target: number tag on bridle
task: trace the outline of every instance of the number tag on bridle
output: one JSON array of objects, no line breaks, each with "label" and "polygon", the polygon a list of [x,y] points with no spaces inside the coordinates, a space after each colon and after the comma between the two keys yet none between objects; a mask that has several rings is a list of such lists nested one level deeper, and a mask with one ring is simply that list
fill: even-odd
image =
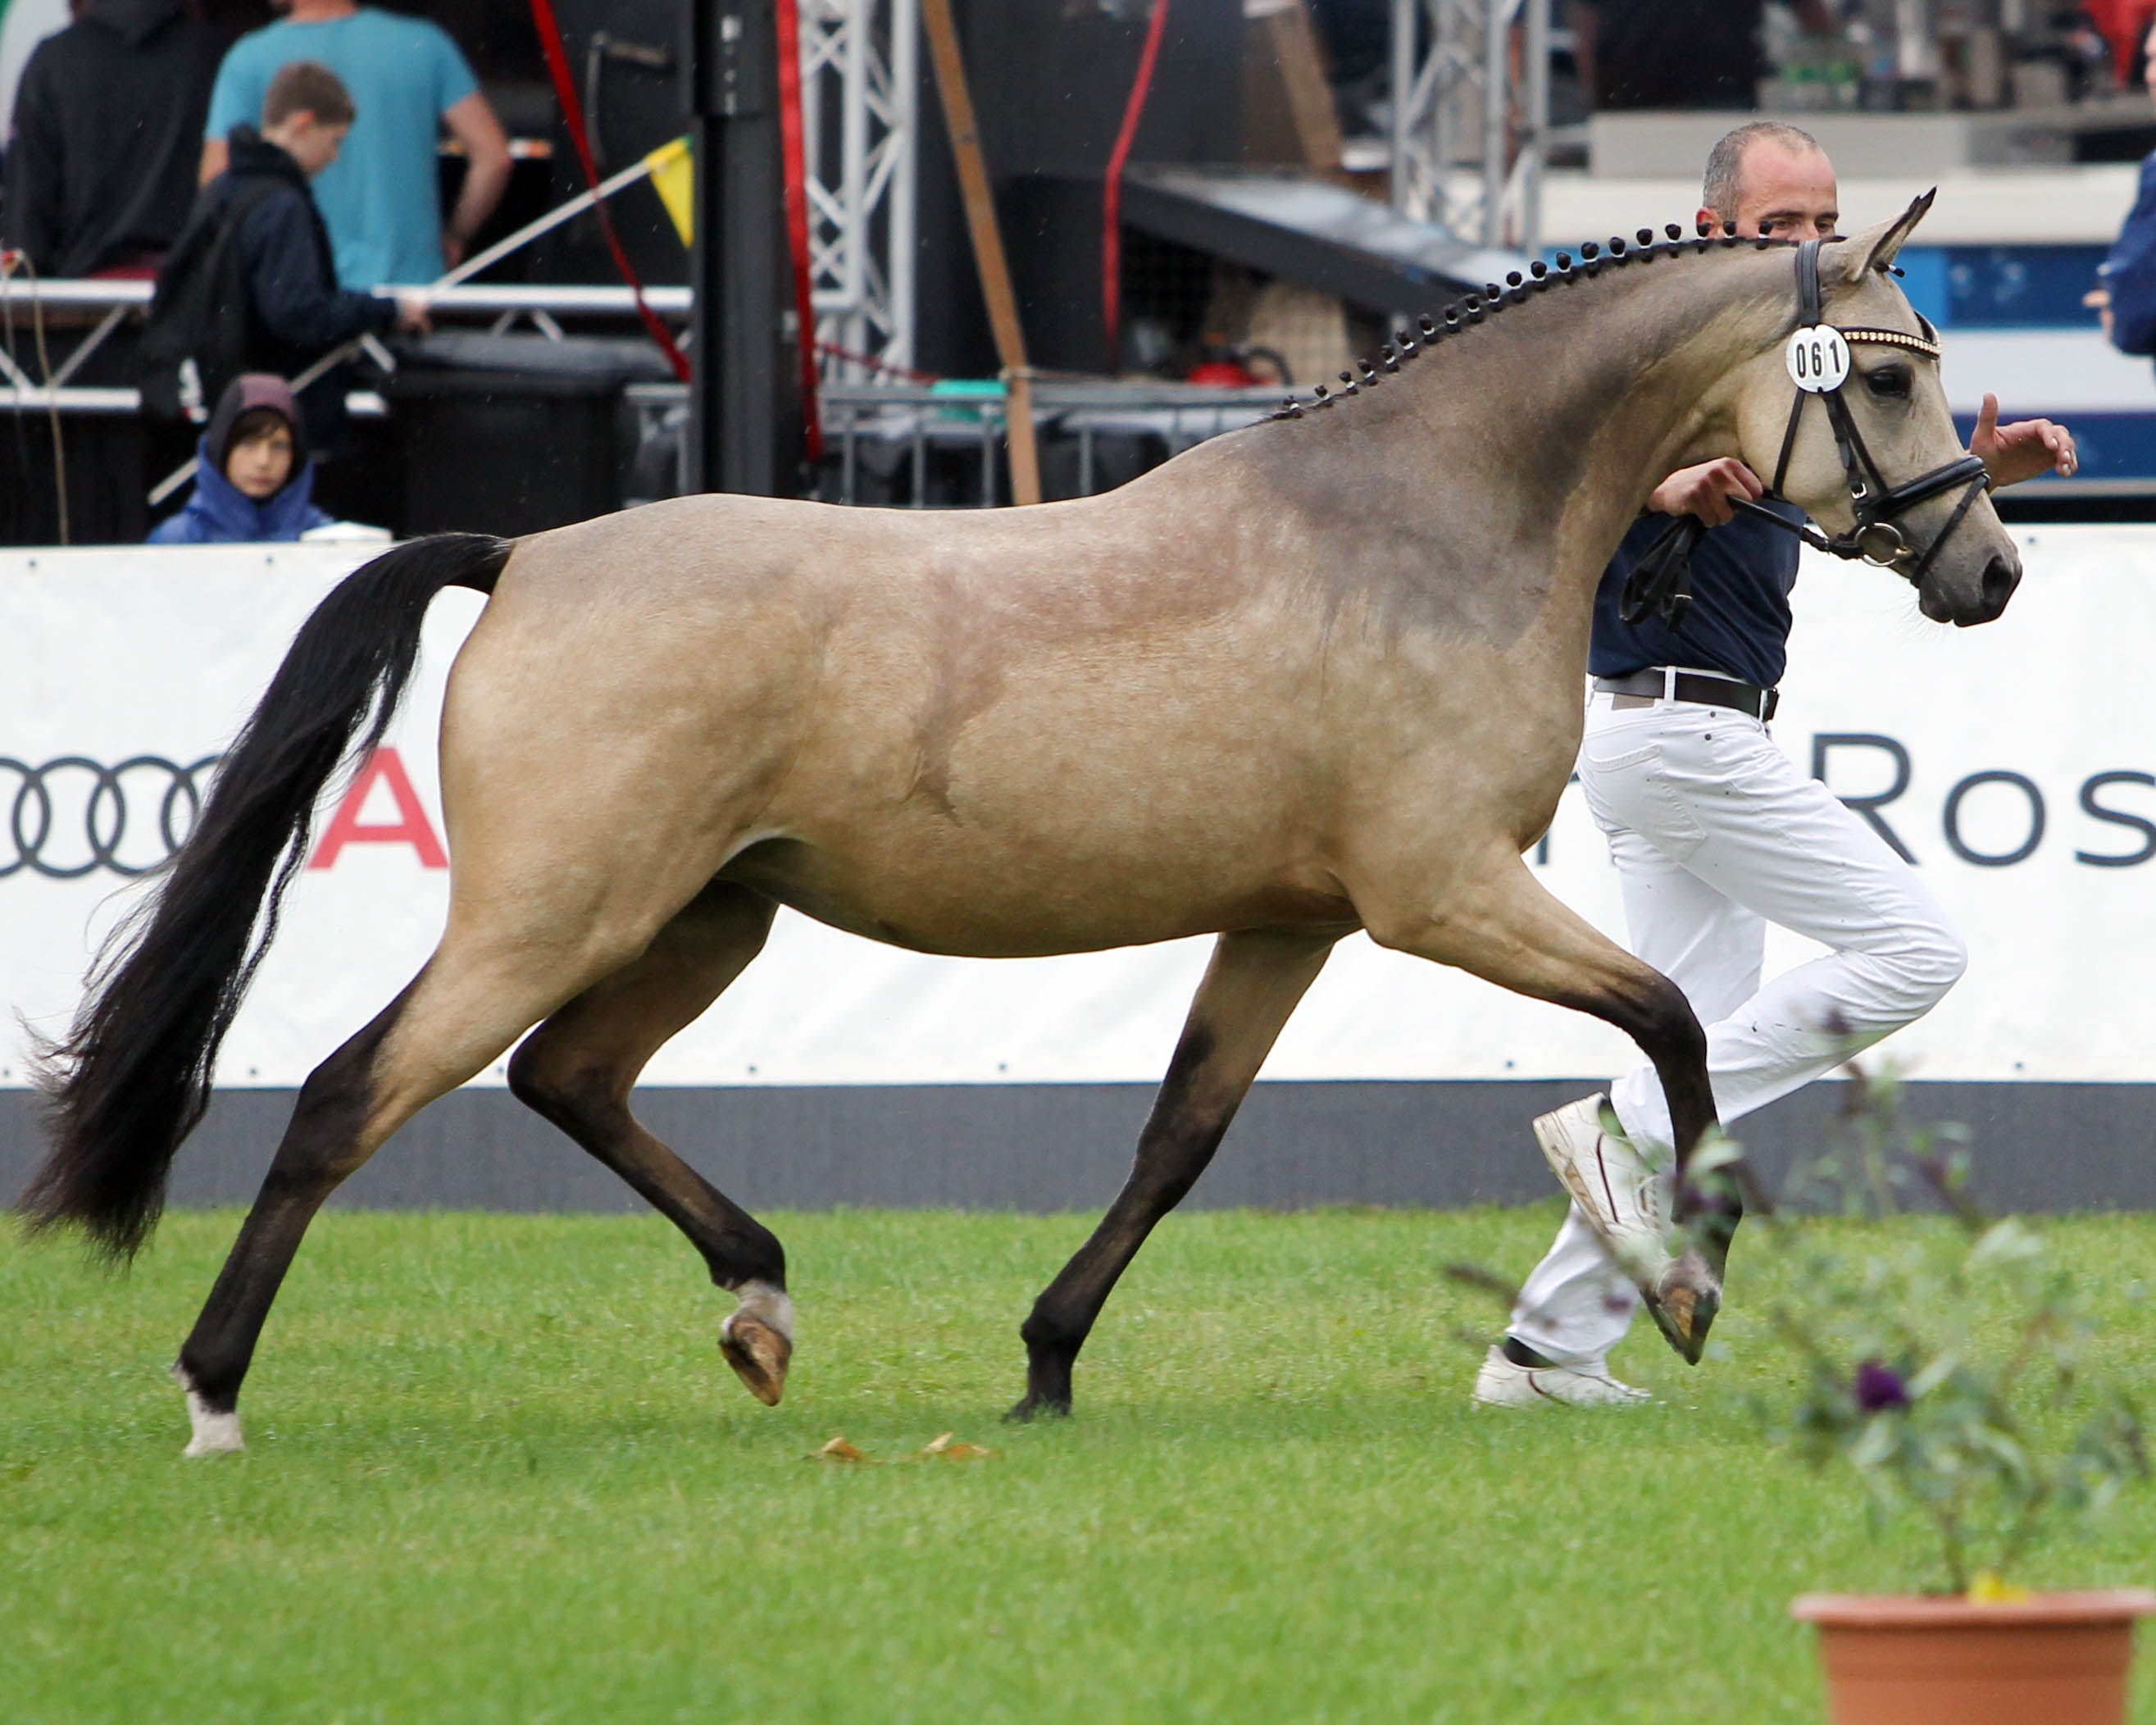
[{"label": "number tag on bridle", "polygon": [[1829,326],[1817,325],[1797,329],[1785,346],[1785,364],[1790,377],[1799,390],[1820,394],[1839,388],[1847,379],[1851,367],[1848,347],[1839,330]]}]

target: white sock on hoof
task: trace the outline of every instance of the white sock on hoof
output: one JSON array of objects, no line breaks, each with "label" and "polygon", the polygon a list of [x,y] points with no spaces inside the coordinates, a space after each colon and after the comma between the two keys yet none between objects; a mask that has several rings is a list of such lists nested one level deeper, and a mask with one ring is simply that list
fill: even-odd
[{"label": "white sock on hoof", "polygon": [[724,1322],[721,1332],[731,1337],[737,1322],[745,1317],[753,1319],[775,1330],[790,1343],[793,1341],[794,1309],[789,1296],[783,1290],[762,1281],[746,1282],[737,1291],[738,1307]]},{"label": "white sock on hoof", "polygon": [[185,1391],[192,1430],[191,1440],[183,1451],[183,1457],[191,1458],[242,1452],[245,1447],[237,1410],[219,1412],[210,1409],[193,1387],[183,1368],[175,1364],[171,1373]]}]

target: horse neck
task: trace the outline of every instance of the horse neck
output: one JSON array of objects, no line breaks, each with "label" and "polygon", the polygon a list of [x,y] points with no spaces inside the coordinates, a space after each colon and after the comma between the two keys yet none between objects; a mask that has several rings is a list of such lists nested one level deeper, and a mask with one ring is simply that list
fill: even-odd
[{"label": "horse neck", "polygon": [[1738,419],[1742,369],[1778,339],[1795,310],[1789,249],[1744,248],[1623,266],[1605,311],[1582,295],[1582,312],[1548,380],[1548,409],[1555,422],[1591,424],[1580,480],[1565,496],[1557,547],[1589,586],[1596,583],[1617,542],[1662,480],[1681,465],[1738,452]]},{"label": "horse neck", "polygon": [[[1478,553],[1492,570],[1547,571],[1564,598],[1593,588],[1616,544],[1656,485],[1679,465],[1736,451],[1737,368],[1771,344],[1793,309],[1789,252],[1743,246],[1604,266],[1595,278],[1551,287],[1522,304],[1491,315],[1483,326],[1447,339],[1402,370],[1391,411],[1392,438],[1356,440],[1357,490],[1427,510],[1434,491],[1454,501],[1444,516],[1483,528]],[[1377,403],[1355,401],[1326,413],[1342,429]]]}]

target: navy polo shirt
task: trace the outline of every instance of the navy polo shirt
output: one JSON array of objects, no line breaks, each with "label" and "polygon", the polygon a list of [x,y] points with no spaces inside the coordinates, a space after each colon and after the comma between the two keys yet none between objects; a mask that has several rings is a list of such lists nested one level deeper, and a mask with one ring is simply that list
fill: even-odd
[{"label": "navy polo shirt", "polygon": [[[1629,576],[1673,518],[1650,513],[1633,524],[1604,572],[1596,593],[1589,668],[1594,676],[1620,676],[1652,666],[1671,665],[1716,671],[1763,687],[1774,687],[1784,673],[1792,615],[1789,597],[1798,573],[1799,542],[1797,536],[1745,514],[1705,534],[1691,556],[1691,608],[1675,629],[1651,613],[1632,624],[1621,620],[1619,603]],[[1794,505],[1767,505],[1794,523],[1805,518]]]}]

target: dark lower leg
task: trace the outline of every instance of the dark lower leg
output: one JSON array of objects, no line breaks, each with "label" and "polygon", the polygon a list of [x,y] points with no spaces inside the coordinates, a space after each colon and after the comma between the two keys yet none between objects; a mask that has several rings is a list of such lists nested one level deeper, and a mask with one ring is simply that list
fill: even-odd
[{"label": "dark lower leg", "polygon": [[[1681,989],[1662,975],[1640,964],[1637,975],[1599,995],[1575,997],[1564,1001],[1605,1020],[1630,1036],[1654,1065],[1669,1105],[1679,1191],[1680,1219],[1685,1214],[1686,1173],[1703,1137],[1717,1124],[1716,1108],[1706,1061],[1707,1044],[1705,1032]],[[1693,1209],[1698,1207],[1697,1194],[1693,1194]]]},{"label": "dark lower leg", "polygon": [[634,1119],[623,1096],[596,1073],[567,1082],[537,1076],[538,1060],[526,1060],[521,1048],[510,1069],[512,1087],[521,1098],[619,1176],[685,1235],[705,1260],[713,1283],[732,1291],[753,1281],[784,1287],[786,1260],[777,1236],[709,1183]]},{"label": "dark lower leg", "polygon": [[1642,1287],[1650,1312],[1668,1342],[1689,1362],[1697,1363],[1719,1308],[1729,1248],[1743,1212],[1741,1165],[1729,1164],[1692,1178],[1693,1157],[1717,1121],[1706,1060],[1707,1037],[1681,990],[1657,973],[1648,972],[1652,983],[1626,991],[1618,1005],[1599,1014],[1630,1034],[1655,1066],[1669,1103],[1676,1153],[1674,1219],[1681,1229],[1673,1256],[1651,1287]]},{"label": "dark lower leg", "polygon": [[1681,1224],[1702,1217],[1715,1225],[1726,1219],[1723,1240],[1743,1213],[1740,1164],[1714,1169],[1701,1178],[1691,1178],[1694,1155],[1707,1134],[1717,1123],[1705,1063],[1655,1058],[1655,1064],[1671,1111],[1674,1142],[1676,1146],[1675,1217]]},{"label": "dark lower leg", "polygon": [[636,960],[557,1009],[517,1050],[508,1070],[512,1091],[625,1181],[683,1233],[701,1255],[714,1283],[742,1296],[742,1305],[726,1322],[721,1343],[726,1357],[751,1390],[768,1404],[778,1400],[792,1348],[784,1252],[775,1235],[696,1173],[634,1118],[628,1094],[644,1066],[666,1040],[703,1012],[760,949],[773,914],[772,905],[737,887],[718,884],[676,916]]},{"label": "dark lower leg", "polygon": [[624,1179],[681,1231],[703,1256],[713,1283],[742,1296],[742,1303],[721,1327],[721,1353],[752,1394],[768,1406],[780,1400],[793,1348],[792,1307],[787,1294],[783,1246],[772,1232],[707,1182],[633,1118],[624,1098],[593,1086],[560,1086],[532,1079],[531,1067],[512,1064],[511,1078],[521,1096]]},{"label": "dark lower leg", "polygon": [[1014,1419],[1070,1410],[1074,1362],[1111,1291],[1153,1228],[1187,1194],[1209,1163],[1279,1030],[1325,960],[1332,940],[1306,936],[1248,933],[1222,936],[1139,1142],[1131,1173],[1097,1229],[1036,1301],[1020,1332],[1028,1350],[1028,1393],[1009,1412]]},{"label": "dark lower leg", "polygon": [[231,1414],[266,1317],[310,1222],[338,1184],[365,1162],[373,1146],[362,1144],[368,1105],[368,1075],[381,1042],[400,1016],[411,991],[408,991],[308,1077],[255,1203],[177,1359],[185,1383],[211,1413]]},{"label": "dark lower leg", "polygon": [[[1700,1214],[1703,1205],[1683,1177],[1702,1136],[1716,1122],[1706,1062],[1706,1036],[1682,992],[1665,977],[1620,947],[1547,892],[1515,857],[1496,859],[1479,891],[1423,927],[1410,921],[1394,942],[1466,968],[1502,986],[1597,1016],[1630,1035],[1656,1067],[1670,1102],[1679,1170],[1679,1220]],[[1696,1361],[1719,1301],[1726,1228],[1718,1237],[1699,1239],[1641,1291],[1665,1332],[1688,1358]]]},{"label": "dark lower leg", "polygon": [[1037,1299],[1020,1332],[1028,1351],[1028,1393],[1011,1414],[1022,1419],[1042,1412],[1069,1412],[1074,1361],[1113,1286],[1158,1221],[1183,1198],[1209,1163],[1231,1120],[1240,1095],[1205,1106],[1194,1101],[1193,1091],[1211,1051],[1209,1033],[1186,1029],[1141,1137],[1131,1174],[1094,1233]]}]

